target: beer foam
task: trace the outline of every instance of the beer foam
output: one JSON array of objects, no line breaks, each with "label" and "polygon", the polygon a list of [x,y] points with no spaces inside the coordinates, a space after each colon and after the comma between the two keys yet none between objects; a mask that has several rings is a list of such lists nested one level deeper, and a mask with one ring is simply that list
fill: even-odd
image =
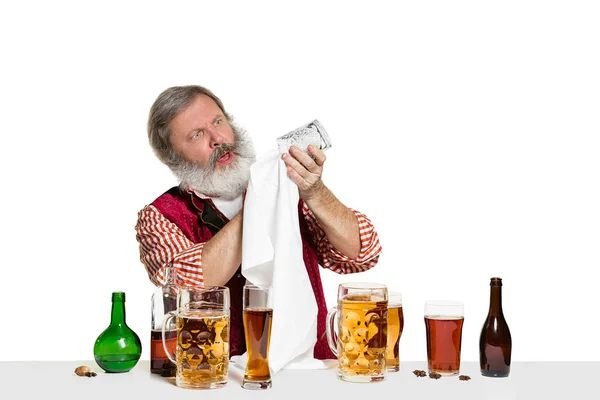
[{"label": "beer foam", "polygon": [[425,318],[433,320],[461,320],[465,318],[462,316],[455,316],[437,315],[426,315]]},{"label": "beer foam", "polygon": [[228,311],[220,310],[187,310],[177,315],[180,317],[190,319],[216,318],[228,317],[229,315]]},{"label": "beer foam", "polygon": [[343,297],[342,301],[345,302],[386,302],[385,298],[382,296],[374,294],[369,294],[353,293],[347,295]]},{"label": "beer foam", "polygon": [[253,312],[273,312],[273,310],[272,308],[262,307],[248,307],[244,309],[244,311]]}]

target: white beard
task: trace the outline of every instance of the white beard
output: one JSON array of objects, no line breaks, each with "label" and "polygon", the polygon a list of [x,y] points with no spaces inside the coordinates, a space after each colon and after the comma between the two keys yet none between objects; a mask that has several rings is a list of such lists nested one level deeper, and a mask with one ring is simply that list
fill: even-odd
[{"label": "white beard", "polygon": [[256,156],[253,144],[247,133],[233,123],[231,123],[234,135],[234,147],[232,152],[235,156],[230,164],[223,166],[216,165],[216,161],[219,157],[211,157],[213,168],[210,163],[206,166],[191,162],[181,159],[179,164],[171,169],[174,174],[180,181],[180,187],[183,189],[192,189],[206,196],[210,197],[221,198],[227,200],[233,200],[242,194],[247,187],[250,177],[250,166],[255,162]]}]

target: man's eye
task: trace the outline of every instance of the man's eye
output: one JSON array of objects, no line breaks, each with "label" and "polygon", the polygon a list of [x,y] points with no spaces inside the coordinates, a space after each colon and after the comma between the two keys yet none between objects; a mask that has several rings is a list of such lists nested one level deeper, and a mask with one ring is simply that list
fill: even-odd
[{"label": "man's eye", "polygon": [[222,120],[223,119],[218,119],[215,121],[215,125],[217,125],[217,126],[221,124]]},{"label": "man's eye", "polygon": [[192,139],[196,139],[202,136],[203,132],[204,131],[197,131],[193,134]]}]

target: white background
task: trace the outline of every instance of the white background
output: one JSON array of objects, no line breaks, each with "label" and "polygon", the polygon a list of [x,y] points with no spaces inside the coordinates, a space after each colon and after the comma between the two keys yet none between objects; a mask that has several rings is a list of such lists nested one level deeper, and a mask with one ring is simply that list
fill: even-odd
[{"label": "white background", "polygon": [[333,139],[323,180],[346,205],[367,213],[379,232],[384,249],[378,267],[360,275],[339,277],[325,270],[322,274],[329,305],[333,306],[339,281],[377,281],[404,294],[405,328],[401,343],[402,360],[426,360],[423,306],[426,299],[443,298],[465,301],[462,360],[478,361],[478,337],[489,303],[489,277],[500,276],[504,281],[504,310],[513,336],[513,361],[599,361],[597,295],[600,261],[600,6],[594,1],[509,1],[321,2],[254,2],[241,2],[18,2],[3,2],[0,8],[1,72],[0,76],[1,276],[3,296],[0,360],[59,360],[92,359],[94,339],[110,323],[111,291],[126,291],[127,322],[143,339],[143,360],[149,357],[150,297],[154,288],[140,263],[134,229],[138,211],[177,181],[151,152],[145,130],[148,109],[161,91],[173,85],[200,84],[214,90],[237,120],[253,136],[259,153],[273,146],[275,138],[317,117]]}]

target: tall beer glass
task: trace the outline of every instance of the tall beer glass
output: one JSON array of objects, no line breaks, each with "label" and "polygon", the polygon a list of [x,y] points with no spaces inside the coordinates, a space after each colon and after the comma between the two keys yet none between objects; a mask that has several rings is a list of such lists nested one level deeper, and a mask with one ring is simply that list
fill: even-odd
[{"label": "tall beer glass", "polygon": [[272,303],[271,288],[267,286],[244,285],[243,294],[243,318],[247,352],[248,357],[242,387],[246,389],[269,389],[272,385],[271,377],[268,359],[273,314]]},{"label": "tall beer glass", "polygon": [[404,319],[402,301],[402,296],[400,292],[389,292],[388,297],[388,318],[387,341],[387,372],[397,372],[400,368],[400,353],[399,349],[400,339],[403,331],[404,323]]}]

